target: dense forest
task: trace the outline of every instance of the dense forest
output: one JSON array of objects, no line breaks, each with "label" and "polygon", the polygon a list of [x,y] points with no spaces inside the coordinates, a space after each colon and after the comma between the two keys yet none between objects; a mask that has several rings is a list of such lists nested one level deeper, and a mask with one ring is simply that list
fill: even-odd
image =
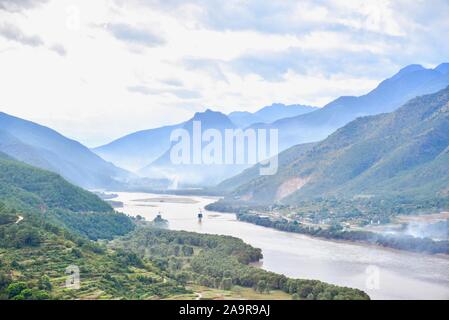
[{"label": "dense forest", "polygon": [[73,211],[105,212],[113,210],[108,204],[95,195],[71,184],[58,175],[54,173],[36,168],[3,155],[0,155],[0,196],[4,202],[14,202],[14,205],[29,209],[30,207],[39,208],[43,210],[58,208],[62,208]]},{"label": "dense forest", "polygon": [[135,227],[128,216],[113,211],[112,207],[95,195],[69,183],[56,174],[36,168],[14,160],[4,155],[0,155],[0,201],[17,211],[26,218],[30,216],[41,220],[41,224],[50,222],[57,226],[63,227],[78,235],[81,235],[93,240],[104,239],[111,239],[115,236],[126,234]]},{"label": "dense forest", "polygon": [[192,282],[209,287],[214,287],[229,290],[233,286],[249,287],[259,292],[270,292],[270,290],[281,290],[292,295],[293,299],[308,299],[312,300],[319,299],[334,300],[345,299],[369,299],[367,295],[360,290],[340,287],[318,281],[293,279],[249,265],[249,263],[258,261],[262,256],[261,251],[246,244],[241,240],[233,237],[202,234],[180,231],[172,231],[154,228],[140,228],[134,232],[111,243],[113,247],[135,252],[143,259],[147,258],[165,271],[169,272],[173,278],[184,283]]}]

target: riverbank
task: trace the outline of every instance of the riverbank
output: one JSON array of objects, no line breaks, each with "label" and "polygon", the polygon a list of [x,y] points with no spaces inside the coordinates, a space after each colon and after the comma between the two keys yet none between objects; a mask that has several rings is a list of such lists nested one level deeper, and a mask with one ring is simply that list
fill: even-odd
[{"label": "riverbank", "polygon": [[[357,288],[368,293],[372,299],[449,299],[449,258],[437,255],[430,255],[392,249],[364,243],[320,238],[294,233],[280,231],[237,220],[235,214],[215,212],[203,210],[204,217],[200,223],[197,218],[198,210],[219,199],[199,196],[192,197],[198,204],[154,203],[155,207],[139,206],[144,203],[131,200],[151,198],[159,195],[143,193],[119,193],[117,200],[124,202],[124,208],[119,210],[133,216],[142,216],[151,221],[160,213],[169,223],[169,229],[190,231],[209,234],[230,235],[241,239],[254,247],[262,249],[263,259],[257,265],[265,270],[279,273],[291,278],[312,279],[347,287]],[[377,270],[380,284],[378,288],[367,287],[367,280],[372,270]]]},{"label": "riverbank", "polygon": [[327,229],[315,228],[304,226],[294,221],[289,221],[282,219],[273,221],[269,218],[253,214],[237,214],[237,219],[243,221],[266,227],[270,227],[282,231],[303,234],[319,238],[367,243],[389,248],[419,253],[436,254],[442,254],[449,255],[449,241],[436,241],[425,238],[417,238],[410,236],[384,235],[377,233],[366,231],[347,231],[337,227],[331,227]]},{"label": "riverbank", "polygon": [[216,207],[213,203],[205,207],[208,210],[225,213],[235,213],[238,220],[281,231],[306,235],[329,240],[342,240],[357,243],[362,243],[400,250],[412,252],[431,254],[440,254],[449,255],[449,241],[436,241],[426,238],[418,238],[406,235],[386,235],[369,231],[359,231],[347,230],[337,225],[326,228],[307,226],[296,221],[292,221],[281,217],[274,219],[267,216],[252,213],[238,212],[241,210],[234,210],[234,212],[223,210],[220,206]]}]

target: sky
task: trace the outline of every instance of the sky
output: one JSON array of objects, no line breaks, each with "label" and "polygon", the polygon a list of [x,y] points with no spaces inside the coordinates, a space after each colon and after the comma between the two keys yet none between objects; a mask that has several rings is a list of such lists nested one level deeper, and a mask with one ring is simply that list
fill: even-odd
[{"label": "sky", "polygon": [[449,0],[306,0],[302,1],[280,0],[185,0],[0,0],[0,110],[50,127],[93,148],[131,132],[184,121],[197,112],[210,108],[227,113],[237,110],[254,111],[273,103],[306,104],[320,107],[340,96],[364,94],[408,64],[417,63],[430,68],[448,60]]}]

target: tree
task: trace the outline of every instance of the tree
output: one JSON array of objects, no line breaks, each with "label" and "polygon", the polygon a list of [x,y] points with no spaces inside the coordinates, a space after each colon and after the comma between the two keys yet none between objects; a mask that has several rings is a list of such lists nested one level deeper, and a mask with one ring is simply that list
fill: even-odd
[{"label": "tree", "polygon": [[53,290],[52,289],[52,285],[50,281],[50,279],[47,275],[43,275],[39,280],[38,285],[39,289],[49,291]]},{"label": "tree", "polygon": [[39,245],[41,241],[40,236],[37,230],[33,228],[25,228],[18,231],[16,237],[16,246],[20,247],[27,246],[37,246]]},{"label": "tree", "polygon": [[300,300],[301,299],[299,295],[300,294],[294,293],[292,296],[292,300]]},{"label": "tree", "polygon": [[0,273],[0,291],[8,286],[11,282],[11,277],[9,275],[2,273]]},{"label": "tree", "polygon": [[15,282],[17,283],[12,283],[7,287],[6,291],[8,295],[9,298],[11,299],[15,297],[20,295],[27,287],[26,283],[22,282]]},{"label": "tree", "polygon": [[185,257],[186,256],[192,256],[194,252],[193,248],[190,246],[185,245],[183,246],[182,247],[182,251]]},{"label": "tree", "polygon": [[268,288],[267,284],[265,280],[259,280],[259,282],[258,282],[256,287],[256,291],[260,293],[265,293],[268,289]]},{"label": "tree", "polygon": [[231,290],[232,288],[232,279],[228,277],[227,278],[223,278],[221,285],[221,288],[224,290]]}]

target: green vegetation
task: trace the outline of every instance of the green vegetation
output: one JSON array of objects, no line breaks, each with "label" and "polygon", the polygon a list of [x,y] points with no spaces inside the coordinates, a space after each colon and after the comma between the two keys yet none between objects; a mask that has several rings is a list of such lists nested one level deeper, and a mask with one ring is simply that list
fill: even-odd
[{"label": "green vegetation", "polygon": [[0,159],[0,198],[3,203],[17,211],[27,220],[31,218],[39,220],[41,224],[50,222],[56,226],[63,227],[79,235],[87,237],[93,240],[104,239],[111,239],[115,236],[126,234],[135,227],[126,215],[114,212],[110,205],[103,201],[97,196],[69,183],[56,174],[29,166],[3,155]]},{"label": "green vegetation", "polygon": [[[279,154],[279,171],[274,176],[257,176],[257,165],[217,186],[228,194],[225,198],[208,206],[209,210],[240,213],[240,219],[278,229],[337,239],[358,240],[406,250],[435,253],[448,253],[448,243],[409,237],[386,236],[359,230],[365,226],[373,224],[385,224],[393,222],[398,215],[414,215],[449,211],[449,87],[435,94],[415,98],[395,112],[356,119],[322,141],[312,145],[299,145]],[[330,226],[342,225],[353,230],[331,232]],[[267,215],[274,219],[261,219],[258,214]]]},{"label": "green vegetation", "polygon": [[[33,215],[28,215],[21,223],[4,224],[0,226],[0,299],[112,299],[133,299],[162,298],[177,294],[185,294],[189,292],[175,280],[171,279],[156,266],[147,261],[144,262],[131,252],[127,252],[120,250],[110,250],[106,246],[75,235],[50,223],[41,224],[41,220]],[[66,288],[65,283],[67,276],[65,269],[71,265],[75,265],[80,268],[81,286],[79,290]],[[3,207],[0,215],[9,214],[10,210]]]},{"label": "green vegetation", "polygon": [[410,236],[385,235],[366,231],[351,231],[345,230],[340,224],[335,224],[328,228],[315,227],[307,226],[296,221],[289,221],[285,219],[272,219],[268,217],[263,217],[256,214],[247,214],[241,213],[236,215],[239,220],[256,224],[261,226],[268,227],[283,231],[304,234],[327,239],[356,241],[398,249],[417,252],[422,252],[434,254],[442,253],[449,254],[449,241],[436,241],[426,238],[417,238]]},{"label": "green vegetation", "polygon": [[334,224],[348,223],[362,227],[374,223],[386,224],[392,222],[393,219],[399,215],[412,215],[434,213],[445,211],[449,206],[449,198],[430,198],[423,200],[400,197],[392,198],[380,197],[349,199],[343,199],[335,197],[328,197],[303,200],[294,205],[275,203],[277,204],[268,205],[241,203],[227,199],[218,201],[207,206],[206,209],[214,211],[223,212],[248,213],[253,211],[263,213],[275,213],[289,218],[294,220],[305,221],[315,224],[323,224],[323,222]]},{"label": "green vegetation", "polygon": [[330,285],[319,281],[292,279],[251,266],[250,263],[258,261],[262,256],[261,251],[246,244],[241,240],[233,237],[202,234],[180,231],[172,231],[154,228],[139,228],[134,232],[124,237],[114,240],[110,245],[115,249],[121,249],[137,253],[140,258],[145,261],[147,259],[171,275],[171,277],[184,284],[197,285],[228,291],[232,290],[236,286],[246,288],[253,288],[256,293],[269,295],[273,291],[281,291],[294,296],[299,299],[368,299],[367,295],[359,290]]},{"label": "green vegetation", "polygon": [[[254,297],[292,297],[315,299],[367,299],[367,295],[358,290],[336,287],[316,281],[294,280],[250,266],[251,262],[258,261],[262,256],[261,251],[246,244],[238,238],[171,231],[157,227],[166,225],[166,221],[160,218],[149,224],[139,216],[135,219],[114,211],[110,206],[95,195],[74,186],[55,174],[31,167],[0,154],[0,299],[32,300],[53,299],[163,299],[192,297],[199,295],[189,288],[208,288],[216,295],[220,292],[227,296]],[[80,269],[80,289],[72,289],[66,285],[66,281],[74,269]]]},{"label": "green vegetation", "polygon": [[0,158],[0,196],[25,208],[34,207],[39,207],[43,209],[63,208],[74,211],[88,211],[99,212],[112,211],[111,207],[96,196],[77,187],[69,183],[56,174],[36,168],[14,160],[4,159]]},{"label": "green vegetation", "polygon": [[[279,160],[280,166],[276,175],[268,176],[255,176],[249,173],[253,168],[221,184],[227,191],[232,183],[232,188],[226,200],[244,206],[270,205],[279,203],[296,207],[303,202],[336,199],[340,201],[352,201],[354,209],[359,202],[363,205],[365,199],[385,200],[391,203],[393,210],[406,210],[409,202],[419,209],[449,208],[449,148],[449,87],[435,94],[415,98],[395,112],[374,116],[359,118],[338,130],[326,139],[308,148],[303,145],[297,146],[281,154]],[[366,207],[367,211],[377,206],[373,205]]]},{"label": "green vegetation", "polygon": [[[103,244],[89,240],[108,239],[128,233],[136,227],[133,221],[124,214],[114,212],[111,207],[96,196],[70,184],[55,174],[28,166],[3,155],[0,156],[0,299],[76,299],[135,298],[161,298],[176,294],[184,294],[190,292],[174,280],[169,278],[158,268],[150,263],[142,262],[135,254],[118,250],[112,251]],[[66,289],[65,282],[67,277],[66,268],[71,265],[75,265],[81,270],[81,288],[77,290]]]},{"label": "green vegetation", "polygon": [[[245,170],[241,173],[222,182],[212,189],[214,191],[221,195],[225,193],[231,193],[236,190],[238,186],[242,186],[251,181],[255,181],[256,179],[260,177],[260,164],[256,164],[256,165]],[[307,152],[311,150],[317,143],[307,143],[305,144],[301,144],[288,149],[282,152],[278,156],[278,164],[279,168],[283,168],[288,165],[292,162],[301,157]]]}]

